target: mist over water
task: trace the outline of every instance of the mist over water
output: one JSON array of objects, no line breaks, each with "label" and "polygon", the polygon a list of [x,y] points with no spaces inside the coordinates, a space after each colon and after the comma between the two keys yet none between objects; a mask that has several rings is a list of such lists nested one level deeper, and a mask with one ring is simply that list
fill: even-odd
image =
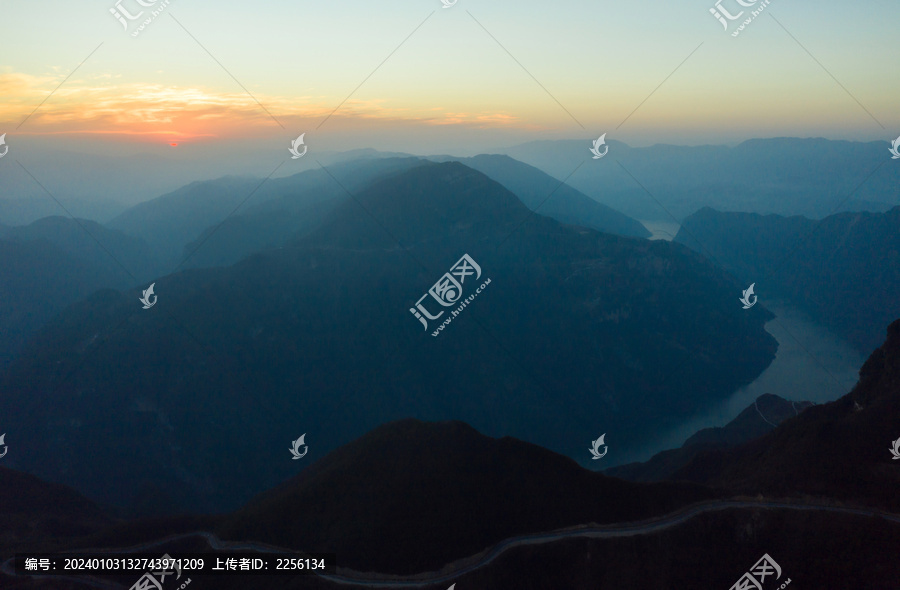
[{"label": "mist over water", "polygon": [[614,457],[615,465],[646,460],[661,451],[680,447],[691,435],[704,428],[725,426],[762,394],[771,393],[792,401],[811,401],[818,404],[836,400],[851,390],[858,380],[858,372],[866,358],[829,330],[816,322],[800,310],[782,301],[772,301],[765,304],[777,317],[765,325],[765,329],[777,340],[779,345],[776,357],[767,369],[751,384],[736,391],[726,400],[700,413],[671,430],[662,433],[642,450]]},{"label": "mist over water", "polygon": [[680,224],[673,221],[656,220],[638,219],[652,235],[649,240],[657,240],[661,239],[667,241],[672,241],[677,234],[680,228]]}]

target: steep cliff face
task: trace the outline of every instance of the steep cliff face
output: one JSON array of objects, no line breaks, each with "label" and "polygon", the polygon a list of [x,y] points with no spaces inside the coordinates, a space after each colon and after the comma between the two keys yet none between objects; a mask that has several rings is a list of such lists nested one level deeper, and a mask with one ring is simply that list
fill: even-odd
[{"label": "steep cliff face", "polygon": [[900,206],[883,213],[839,213],[820,220],[749,213],[726,213],[705,208],[686,218],[675,240],[688,246],[719,264],[746,284],[755,283],[760,303],[772,298],[785,299],[839,335],[866,356],[883,343],[884,327],[900,316],[900,299],[896,295],[900,290]]},{"label": "steep cliff face", "polygon": [[709,452],[699,455],[689,464],[672,475],[672,479],[683,479],[723,487],[737,492],[773,495],[807,495],[829,497],[859,504],[867,504],[900,511],[900,497],[896,492],[900,479],[900,460],[894,460],[891,452],[892,442],[900,438],[900,424],[896,421],[900,411],[900,319],[889,326],[885,343],[871,355],[860,371],[860,380],[850,393],[833,402],[809,408],[798,416],[789,419],[772,432],[752,442],[730,450]]}]

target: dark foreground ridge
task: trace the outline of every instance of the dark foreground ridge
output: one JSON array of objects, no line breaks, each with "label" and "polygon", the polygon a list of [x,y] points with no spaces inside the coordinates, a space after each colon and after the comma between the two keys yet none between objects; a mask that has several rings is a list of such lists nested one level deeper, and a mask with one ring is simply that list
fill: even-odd
[{"label": "dark foreground ridge", "polygon": [[660,452],[647,461],[628,464],[611,468],[604,472],[608,475],[633,481],[661,481],[669,479],[695,457],[705,451],[730,448],[755,439],[773,430],[785,420],[796,415],[814,404],[807,401],[790,401],[773,394],[763,394],[724,427],[706,428],[697,432],[686,440],[682,447]]},{"label": "dark foreground ridge", "polygon": [[224,519],[218,530],[224,539],[256,540],[275,545],[298,548],[318,547],[323,551],[340,553],[342,565],[360,571],[407,574],[438,569],[446,563],[472,555],[507,538],[587,523],[608,523],[637,520],[662,515],[687,504],[715,497],[711,492],[697,486],[681,484],[637,485],[583,469],[570,459],[534,445],[511,438],[492,439],[459,422],[431,423],[406,420],[383,426],[337,450],[294,479],[257,498],[246,507]]},{"label": "dark foreground ridge", "polygon": [[[277,547],[337,553],[340,567],[335,577],[259,578],[209,578],[205,581],[225,590],[403,587],[445,588],[451,584],[486,590],[559,586],[589,588],[729,587],[766,552],[781,565],[785,579],[811,587],[834,587],[835,579],[863,588],[891,588],[900,586],[900,565],[889,552],[900,543],[900,514],[890,504],[898,480],[886,444],[875,444],[891,429],[900,396],[900,320],[889,326],[887,342],[866,361],[855,389],[839,401],[809,408],[759,438],[730,449],[698,454],[682,472],[703,471],[716,489],[678,482],[632,483],[585,470],[566,457],[512,438],[492,439],[459,422],[397,421],[380,427],[320,459],[302,473],[227,516],[110,522],[77,494],[8,470],[0,470],[1,482],[27,481],[34,501],[12,502],[1,510],[6,523],[58,512],[57,500],[96,517],[74,529],[58,525],[54,544],[19,527],[2,547],[4,563],[15,550],[99,548],[164,551]],[[82,588],[84,582],[10,578],[6,564],[0,578],[14,588]],[[848,454],[825,442],[836,433],[847,437]],[[788,471],[764,470],[768,464]],[[55,516],[65,526],[65,515]]]},{"label": "dark foreground ridge", "polygon": [[[473,574],[479,578],[490,571],[499,559],[543,545],[553,552],[554,546],[574,540],[608,540],[657,535],[683,526],[692,520],[704,518],[711,513],[736,513],[752,511],[757,516],[764,511],[783,511],[786,518],[792,518],[791,513],[804,512],[827,515],[845,522],[852,522],[859,517],[881,519],[892,524],[900,524],[900,515],[870,510],[825,505],[756,501],[713,501],[690,506],[658,518],[615,525],[596,526],[590,525],[508,538],[477,554],[448,564],[438,572],[420,573],[405,576],[370,572],[364,573],[342,566],[337,574],[319,574],[314,581],[333,582],[343,586],[398,588],[420,588],[457,581]],[[212,532],[194,531],[118,549],[121,554],[151,551],[175,552],[170,547],[197,540],[212,552],[247,551],[266,553],[291,553],[291,549],[268,544],[224,541]],[[101,588],[119,588],[98,578],[17,576],[25,585],[45,579],[74,581],[76,586],[88,585]],[[259,587],[260,579],[267,576],[259,576],[238,583],[233,579],[223,579],[218,582],[223,588]],[[12,561],[0,559],[0,575],[14,576]],[[277,578],[270,581],[285,586],[285,578]],[[639,581],[634,587],[653,587]],[[310,587],[291,583],[290,587]]]}]

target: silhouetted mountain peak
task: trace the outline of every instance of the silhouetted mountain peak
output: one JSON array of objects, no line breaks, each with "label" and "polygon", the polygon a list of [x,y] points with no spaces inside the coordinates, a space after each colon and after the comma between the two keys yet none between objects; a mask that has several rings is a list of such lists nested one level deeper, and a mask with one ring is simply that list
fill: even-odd
[{"label": "silhouetted mountain peak", "polygon": [[400,480],[436,481],[450,472],[456,479],[459,475],[458,470],[482,473],[495,468],[531,468],[537,470],[551,465],[557,470],[561,468],[569,475],[590,475],[574,461],[537,445],[508,436],[496,439],[483,435],[466,423],[454,420],[437,422],[429,422],[411,418],[385,424],[336,450],[322,461],[297,477],[295,481],[307,484],[335,473],[351,471],[357,476],[362,472],[372,472],[372,476],[396,483]]},{"label": "silhouetted mountain peak", "polygon": [[323,551],[338,551],[346,567],[403,573],[426,571],[475,553],[509,536],[613,519],[638,519],[713,495],[707,489],[679,484],[665,484],[650,488],[618,480],[584,469],[567,457],[512,437],[490,438],[459,421],[429,422],[407,418],[386,424],[332,452],[294,478],[260,496],[233,515],[223,519],[220,534],[230,538],[251,538],[285,547],[314,546]]},{"label": "silhouetted mountain peak", "polygon": [[459,162],[447,162],[417,167],[373,186],[371,203],[375,204],[380,199],[390,201],[390,196],[379,193],[377,189],[408,188],[412,189],[425,188],[425,192],[410,190],[401,194],[409,199],[408,204],[412,207],[418,207],[418,213],[427,214],[432,206],[451,211],[465,212],[467,217],[476,217],[479,211],[495,211],[507,214],[528,212],[515,195],[485,175]]},{"label": "silhouetted mountain peak", "polygon": [[652,236],[641,223],[597,201],[558,179],[534,167],[506,155],[482,154],[469,158],[455,158],[448,156],[435,156],[428,158],[435,162],[457,161],[486,175],[514,193],[528,209],[566,224],[586,227],[607,233],[629,237],[646,238]]},{"label": "silhouetted mountain peak", "polygon": [[408,418],[381,425],[363,436],[337,449],[293,478],[270,491],[262,494],[247,506],[251,510],[272,503],[299,501],[316,489],[339,489],[351,484],[350,480],[371,482],[364,494],[368,496],[386,494],[400,486],[414,489],[454,487],[460,490],[482,485],[485,474],[509,471],[520,473],[527,470],[551,469],[560,477],[560,469],[569,477],[597,478],[597,474],[585,470],[568,458],[533,444],[510,437],[494,439],[482,434],[466,423],[459,421],[426,422],[416,419]]},{"label": "silhouetted mountain peak", "polygon": [[406,245],[463,233],[481,238],[498,234],[504,228],[511,229],[531,213],[513,193],[485,175],[457,162],[426,164],[378,181],[358,195],[345,201],[312,237],[316,241],[322,241],[349,248],[364,246],[388,245],[395,246],[397,241]]}]

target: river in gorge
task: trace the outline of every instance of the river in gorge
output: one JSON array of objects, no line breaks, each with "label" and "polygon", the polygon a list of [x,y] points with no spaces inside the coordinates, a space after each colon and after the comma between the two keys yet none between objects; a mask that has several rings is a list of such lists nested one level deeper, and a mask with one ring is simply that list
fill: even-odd
[{"label": "river in gorge", "polygon": [[[752,383],[735,391],[726,399],[700,412],[675,428],[660,433],[642,449],[615,459],[615,465],[636,461],[644,461],[660,451],[680,447],[687,438],[702,428],[722,426],[728,423],[764,393],[772,393],[788,400],[798,401],[805,400],[819,404],[835,400],[849,392],[857,382],[859,370],[867,358],[826,328],[813,320],[802,311],[784,302],[768,301],[764,305],[778,317],[766,323],[765,328],[779,343],[775,359]],[[604,467],[614,466],[612,461]]]}]

